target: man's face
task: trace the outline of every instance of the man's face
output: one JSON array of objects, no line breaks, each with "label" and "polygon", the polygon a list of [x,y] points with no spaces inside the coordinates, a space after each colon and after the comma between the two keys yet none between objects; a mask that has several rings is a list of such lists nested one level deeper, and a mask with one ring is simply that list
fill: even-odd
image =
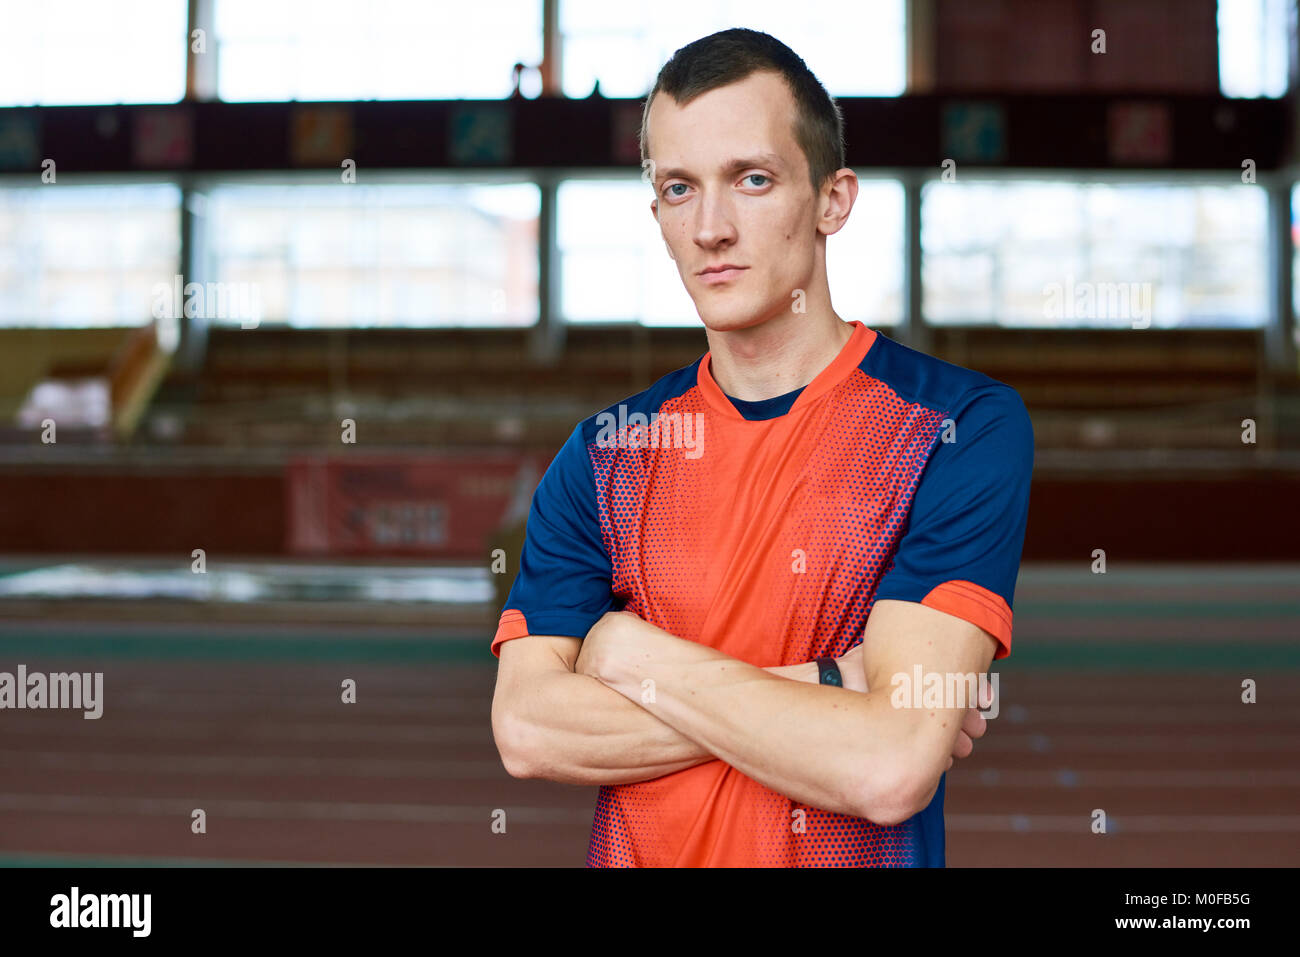
[{"label": "man's face", "polygon": [[[817,264],[819,198],[811,189],[807,159],[795,140],[792,127],[797,107],[784,79],[776,73],[764,71],[706,93],[682,107],[663,93],[654,97],[648,117],[648,149],[656,196],[651,205],[670,253],[707,329],[729,331],[755,326],[792,308],[794,291],[810,287]],[[711,278],[701,271],[724,264],[743,267]]]}]

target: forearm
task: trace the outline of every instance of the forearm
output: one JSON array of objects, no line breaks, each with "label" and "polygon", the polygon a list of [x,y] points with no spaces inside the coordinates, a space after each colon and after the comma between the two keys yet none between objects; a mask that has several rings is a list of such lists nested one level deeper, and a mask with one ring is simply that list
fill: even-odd
[{"label": "forearm", "polygon": [[[714,760],[715,755],[640,705],[590,676],[559,670],[542,675],[516,701],[506,722],[511,740],[519,743],[516,750],[522,757],[514,772],[518,776],[586,786],[625,784],[648,780]],[[817,682],[814,663],[767,669],[765,673],[781,683]]]},{"label": "forearm", "polygon": [[895,816],[904,819],[915,796],[901,793],[897,783],[910,779],[901,763],[908,752],[910,725],[890,703],[887,691],[847,694],[845,689],[782,680],[756,667],[709,648],[664,634],[649,651],[631,656],[598,676],[625,695],[649,678],[656,692],[653,700],[638,705],[714,755],[760,783],[799,802],[830,811],[894,823]]}]

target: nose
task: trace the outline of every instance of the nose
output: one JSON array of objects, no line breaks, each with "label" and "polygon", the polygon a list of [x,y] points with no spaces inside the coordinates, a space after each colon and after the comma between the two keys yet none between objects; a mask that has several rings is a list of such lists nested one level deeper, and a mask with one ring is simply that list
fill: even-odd
[{"label": "nose", "polygon": [[734,211],[730,197],[724,191],[706,191],[697,206],[697,218],[695,234],[695,242],[703,248],[712,249],[729,241],[735,241],[736,233],[733,215]]}]

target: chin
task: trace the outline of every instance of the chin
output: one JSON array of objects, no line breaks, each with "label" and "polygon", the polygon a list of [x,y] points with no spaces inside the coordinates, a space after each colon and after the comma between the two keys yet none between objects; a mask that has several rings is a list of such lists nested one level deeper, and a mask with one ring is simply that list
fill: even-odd
[{"label": "chin", "polygon": [[761,320],[750,318],[734,317],[722,317],[706,315],[701,317],[706,329],[713,332],[728,332],[740,330],[758,324]]},{"label": "chin", "polygon": [[709,308],[697,310],[704,326],[711,332],[730,332],[757,326],[774,317],[772,313],[760,309],[746,308],[742,305],[731,308],[721,308],[715,303]]}]

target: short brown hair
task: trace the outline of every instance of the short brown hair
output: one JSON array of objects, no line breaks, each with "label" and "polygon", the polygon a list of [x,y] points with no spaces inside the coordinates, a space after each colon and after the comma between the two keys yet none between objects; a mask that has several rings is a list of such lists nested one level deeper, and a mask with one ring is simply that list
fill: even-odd
[{"label": "short brown hair", "polygon": [[814,193],[818,192],[827,178],[845,165],[842,115],[837,104],[801,58],[783,43],[766,33],[744,28],[735,28],[721,31],[695,41],[677,50],[660,70],[653,88],[645,100],[640,135],[640,149],[643,167],[647,158],[647,125],[651,103],[658,93],[668,94],[676,103],[684,105],[706,92],[744,79],[753,73],[766,70],[778,72],[783,76],[798,108],[793,127],[794,136],[807,158]]}]

